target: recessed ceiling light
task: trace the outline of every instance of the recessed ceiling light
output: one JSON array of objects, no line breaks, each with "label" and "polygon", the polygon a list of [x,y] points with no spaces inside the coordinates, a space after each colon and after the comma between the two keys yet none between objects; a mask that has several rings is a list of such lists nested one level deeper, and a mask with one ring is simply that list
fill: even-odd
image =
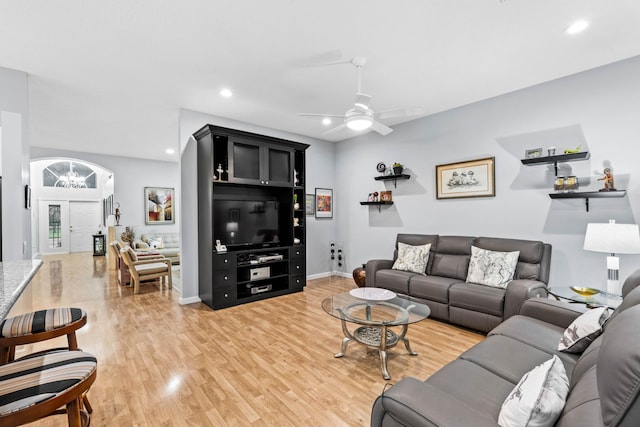
[{"label": "recessed ceiling light", "polygon": [[322,120],[322,124],[326,126],[331,124],[332,122],[330,118],[326,117]]},{"label": "recessed ceiling light", "polygon": [[166,154],[171,155],[173,155],[175,152],[175,150],[171,148],[168,148],[165,150]]},{"label": "recessed ceiling light", "polygon": [[231,90],[227,88],[223,88],[220,92],[220,95],[223,97],[228,98],[232,97],[233,94]]},{"label": "recessed ceiling light", "polygon": [[576,34],[581,32],[586,29],[589,25],[589,22],[584,20],[580,20],[575,22],[566,28],[565,31],[568,34]]}]

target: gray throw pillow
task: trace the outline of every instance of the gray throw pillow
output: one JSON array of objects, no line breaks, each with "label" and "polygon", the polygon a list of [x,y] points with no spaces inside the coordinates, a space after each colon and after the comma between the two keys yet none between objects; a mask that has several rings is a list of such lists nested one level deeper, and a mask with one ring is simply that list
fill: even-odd
[{"label": "gray throw pillow", "polygon": [[501,288],[506,288],[509,282],[513,279],[519,256],[519,251],[507,252],[500,252],[487,250],[472,246],[471,249],[471,256],[466,281],[472,283]]},{"label": "gray throw pillow", "polygon": [[427,244],[418,246],[414,246],[399,242],[398,243],[398,256],[391,269],[413,272],[425,275],[431,244]]},{"label": "gray throw pillow", "polygon": [[553,426],[557,420],[564,407],[569,390],[569,381],[562,361],[555,354],[551,359],[537,366],[525,374],[504,401],[499,416],[498,423],[500,427],[534,427]]}]

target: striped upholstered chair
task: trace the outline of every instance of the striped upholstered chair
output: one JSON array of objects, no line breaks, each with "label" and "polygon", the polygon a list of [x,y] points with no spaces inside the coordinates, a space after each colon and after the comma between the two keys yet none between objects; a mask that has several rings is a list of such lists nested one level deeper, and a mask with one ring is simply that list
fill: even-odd
[{"label": "striped upholstered chair", "polygon": [[0,425],[9,427],[28,423],[52,415],[66,413],[69,427],[85,427],[89,425],[90,417],[88,413],[82,410],[82,396],[94,382],[97,374],[97,361],[93,355],[80,351],[59,350],[28,357],[0,366]]},{"label": "striped upholstered chair", "polygon": [[[3,320],[0,324],[0,366],[15,360],[16,346],[31,344],[67,335],[68,350],[78,350],[78,345],[75,331],[87,323],[87,314],[82,308],[52,308],[54,309],[41,310],[23,314]],[[88,398],[84,394],[83,399],[84,406],[90,414],[92,409]],[[49,349],[36,354],[51,351]]]}]

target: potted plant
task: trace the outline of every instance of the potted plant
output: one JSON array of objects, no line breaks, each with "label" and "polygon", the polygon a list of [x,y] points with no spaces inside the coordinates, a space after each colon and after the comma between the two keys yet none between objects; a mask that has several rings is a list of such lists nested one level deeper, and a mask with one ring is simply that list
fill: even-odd
[{"label": "potted plant", "polygon": [[133,243],[135,239],[135,233],[132,227],[125,227],[125,232],[124,230],[121,234],[121,240],[127,244],[133,247]]},{"label": "potted plant", "polygon": [[403,170],[403,166],[401,163],[397,162],[395,162],[392,167],[395,175],[399,175],[402,174]]}]

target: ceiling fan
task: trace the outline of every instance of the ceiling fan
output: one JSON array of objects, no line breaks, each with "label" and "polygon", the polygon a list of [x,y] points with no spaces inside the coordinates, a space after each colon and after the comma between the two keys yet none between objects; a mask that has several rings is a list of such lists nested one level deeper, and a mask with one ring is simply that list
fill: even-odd
[{"label": "ceiling fan", "polygon": [[343,123],[325,132],[324,135],[331,134],[346,128],[358,131],[365,130],[370,128],[382,135],[387,135],[394,130],[379,121],[384,119],[419,115],[424,113],[424,107],[413,107],[375,112],[370,107],[372,96],[362,93],[361,86],[361,76],[362,68],[366,62],[366,58],[362,57],[354,57],[349,63],[353,64],[356,68],[358,73],[358,86],[353,107],[346,111],[345,115],[321,114],[299,113],[299,116],[334,118],[339,118],[343,119]]}]

